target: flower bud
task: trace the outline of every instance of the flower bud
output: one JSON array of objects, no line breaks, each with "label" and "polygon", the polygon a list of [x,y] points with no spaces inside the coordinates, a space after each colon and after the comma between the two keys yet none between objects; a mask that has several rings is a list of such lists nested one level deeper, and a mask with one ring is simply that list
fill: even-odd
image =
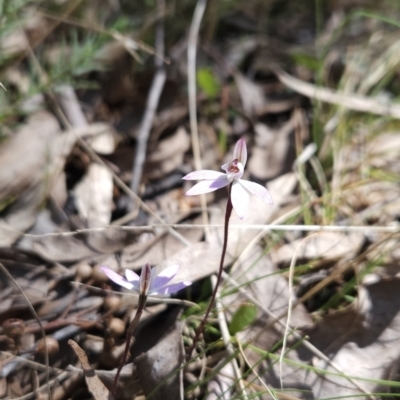
[{"label": "flower bud", "polygon": [[15,318],[11,318],[4,321],[4,322],[2,326],[4,334],[9,337],[13,339],[15,339],[19,338],[24,334],[25,330],[25,324],[23,320]]},{"label": "flower bud", "polygon": [[142,271],[140,277],[139,294],[143,296],[147,296],[149,290],[151,285],[152,274],[152,270],[149,264],[147,263],[143,266]]},{"label": "flower bud", "polygon": [[82,262],[84,261],[80,262],[76,265],[76,273],[77,279],[78,277],[80,281],[85,281],[89,279],[91,277],[92,273],[92,267],[86,262]]},{"label": "flower bud", "polygon": [[104,309],[108,311],[108,310],[115,309],[119,308],[121,304],[121,297],[113,294],[109,294],[104,298],[103,303]]},{"label": "flower bud", "polygon": [[119,318],[113,318],[109,321],[108,326],[108,328],[110,332],[110,333],[113,337],[117,337],[122,336],[125,332],[125,323]]},{"label": "flower bud", "polygon": [[43,338],[38,342],[37,347],[37,352],[41,354],[45,354],[45,349],[47,346],[47,350],[50,357],[51,356],[57,354],[59,350],[59,345],[58,341],[54,338],[50,336],[45,336],[47,337]]}]

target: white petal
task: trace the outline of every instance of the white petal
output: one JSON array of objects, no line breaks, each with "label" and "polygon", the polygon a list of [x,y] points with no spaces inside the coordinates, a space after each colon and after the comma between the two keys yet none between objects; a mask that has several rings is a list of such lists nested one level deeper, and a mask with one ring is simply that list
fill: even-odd
[{"label": "white petal", "polygon": [[135,286],[129,282],[128,282],[122,277],[118,274],[112,270],[106,267],[103,267],[102,265],[101,269],[108,277],[111,280],[119,285],[124,287],[130,290]]},{"label": "white petal", "polygon": [[233,159],[237,159],[238,161],[242,163],[243,167],[245,167],[247,160],[247,148],[245,140],[242,138],[236,143],[233,155]]},{"label": "white petal", "polygon": [[179,271],[180,267],[179,263],[174,265],[172,265],[166,268],[157,275],[157,277],[167,277],[172,279],[177,273]]},{"label": "white petal", "polygon": [[225,174],[221,172],[210,170],[202,170],[198,171],[195,171],[188,174],[181,179],[188,180],[201,180],[205,179],[209,180],[213,180],[217,179]]},{"label": "white petal", "polygon": [[139,282],[140,278],[138,274],[137,274],[133,271],[129,269],[125,269],[125,275],[127,280],[132,283],[137,282]]},{"label": "white petal", "polygon": [[159,289],[167,285],[170,281],[170,280],[174,278],[180,267],[178,264],[165,268],[161,273],[154,277],[151,287],[151,292],[159,292]]},{"label": "white petal", "polygon": [[182,282],[174,283],[166,286],[160,289],[161,290],[157,293],[160,294],[165,295],[173,293],[178,291],[182,289],[191,285],[193,283],[189,281],[184,281]]},{"label": "white petal", "polygon": [[274,203],[272,199],[272,197],[267,189],[263,186],[257,183],[245,180],[239,180],[239,183],[245,187],[248,191],[260,199],[271,205],[275,204]]},{"label": "white petal", "polygon": [[234,181],[232,186],[231,195],[231,199],[233,207],[235,211],[240,219],[243,219],[247,212],[249,201],[249,194],[246,190],[238,181]]},{"label": "white petal", "polygon": [[185,193],[189,196],[195,195],[199,195],[199,194],[212,192],[228,185],[230,183],[227,179],[225,174],[222,174],[219,179],[211,180],[206,180],[198,183]]}]

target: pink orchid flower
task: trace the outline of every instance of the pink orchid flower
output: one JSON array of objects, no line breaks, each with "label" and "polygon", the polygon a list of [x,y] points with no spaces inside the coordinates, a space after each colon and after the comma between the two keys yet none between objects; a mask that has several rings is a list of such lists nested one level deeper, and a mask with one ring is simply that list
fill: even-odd
[{"label": "pink orchid flower", "polygon": [[225,173],[209,170],[201,170],[190,173],[182,178],[186,180],[202,180],[185,193],[189,196],[197,195],[214,191],[227,186],[232,183],[231,194],[232,205],[239,218],[243,219],[247,211],[249,203],[249,192],[272,206],[273,202],[271,195],[265,187],[257,183],[241,179],[243,175],[247,159],[247,148],[244,139],[241,139],[236,143],[233,155],[233,161],[227,163],[221,166]]},{"label": "pink orchid flower", "polygon": [[167,295],[178,291],[192,284],[193,282],[185,281],[174,283],[169,283],[176,275],[180,267],[179,265],[173,265],[163,270],[160,274],[156,274],[155,268],[150,268],[149,264],[146,264],[142,269],[141,277],[131,270],[125,268],[125,273],[126,279],[107,267],[101,267],[101,269],[108,277],[110,279],[117,284],[129,290],[133,290],[144,295]]}]

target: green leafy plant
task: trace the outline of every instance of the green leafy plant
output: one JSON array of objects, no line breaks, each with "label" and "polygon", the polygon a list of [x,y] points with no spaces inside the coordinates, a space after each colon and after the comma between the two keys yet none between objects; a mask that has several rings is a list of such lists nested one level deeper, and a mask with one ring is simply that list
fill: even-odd
[{"label": "green leafy plant", "polygon": [[257,313],[257,307],[253,304],[248,304],[248,303],[240,306],[236,312],[234,313],[231,321],[229,325],[229,329],[232,336],[239,332],[243,330],[247,327],[256,319]]},{"label": "green leafy plant", "polygon": [[215,98],[220,91],[220,84],[215,76],[212,71],[208,68],[202,68],[197,71],[197,81],[202,91],[206,94],[208,98]]}]

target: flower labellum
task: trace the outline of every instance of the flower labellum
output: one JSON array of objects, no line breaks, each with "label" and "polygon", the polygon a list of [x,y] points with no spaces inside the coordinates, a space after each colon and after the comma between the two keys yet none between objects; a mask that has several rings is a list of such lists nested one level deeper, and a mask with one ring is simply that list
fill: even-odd
[{"label": "flower labellum", "polygon": [[232,205],[240,219],[243,219],[247,211],[249,202],[249,194],[251,193],[268,204],[272,205],[273,201],[271,195],[265,187],[257,183],[242,179],[247,159],[247,148],[244,139],[239,139],[235,146],[233,156],[233,160],[221,166],[225,173],[209,170],[202,170],[193,172],[186,175],[181,179],[188,180],[202,180],[185,193],[189,196],[197,195],[214,191],[227,186],[232,183],[231,194]]},{"label": "flower labellum", "polygon": [[160,274],[156,274],[155,268],[151,268],[149,264],[147,264],[142,268],[141,277],[131,270],[125,268],[125,273],[126,279],[107,267],[102,266],[101,269],[108,277],[110,279],[117,284],[129,290],[133,290],[144,296],[151,295],[167,295],[178,291],[193,284],[189,281],[185,281],[174,283],[169,283],[175,276],[180,268],[179,265],[173,265],[163,270]]}]

